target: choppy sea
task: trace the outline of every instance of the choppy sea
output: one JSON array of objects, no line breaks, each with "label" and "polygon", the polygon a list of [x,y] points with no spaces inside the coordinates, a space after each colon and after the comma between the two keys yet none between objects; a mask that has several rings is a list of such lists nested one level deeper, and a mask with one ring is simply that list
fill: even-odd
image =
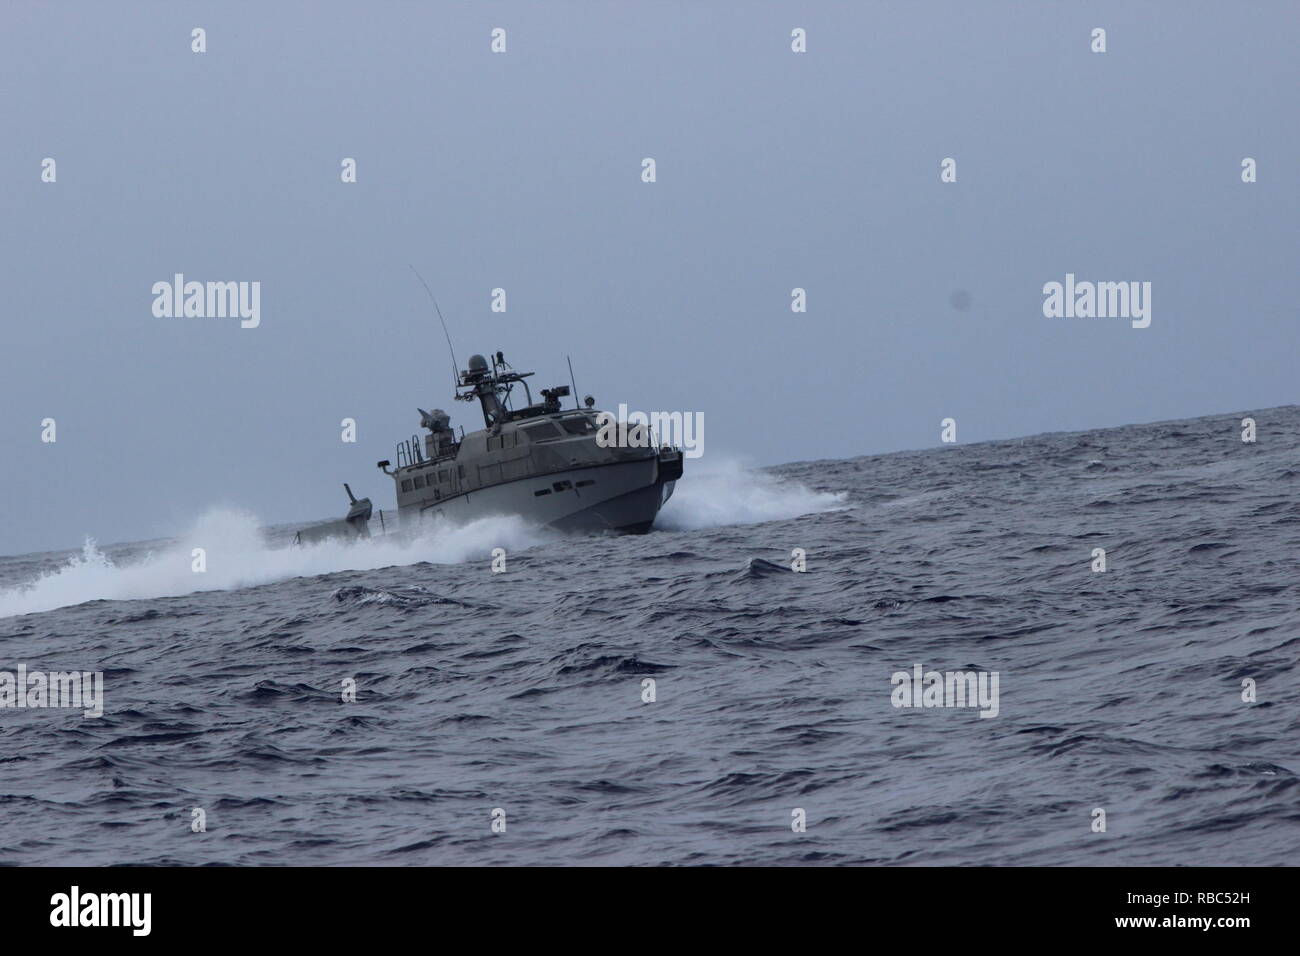
[{"label": "choppy sea", "polygon": [[[691,461],[655,532],[635,537],[564,537],[500,517],[414,539],[290,548],[293,526],[263,527],[252,515],[212,511],[176,540],[0,558],[0,672],[102,671],[102,717],[66,708],[0,707],[0,864],[587,865],[591,864],[1254,865],[1296,863],[1300,821],[1300,406],[754,470],[727,462]],[[997,674],[996,706],[898,706],[918,685],[894,678],[895,674]],[[1258,421],[1258,442],[1241,441],[1241,418]],[[206,548],[207,571],[192,571],[194,546]],[[505,571],[492,571],[492,549],[505,549]]]}]

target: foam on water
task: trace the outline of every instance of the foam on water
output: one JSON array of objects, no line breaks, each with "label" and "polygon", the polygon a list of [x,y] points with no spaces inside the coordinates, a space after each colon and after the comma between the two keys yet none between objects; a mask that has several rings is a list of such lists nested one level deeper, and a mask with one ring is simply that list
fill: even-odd
[{"label": "foam on water", "polygon": [[[254,586],[297,577],[428,562],[448,564],[488,556],[493,548],[523,549],[544,541],[549,535],[516,517],[491,516],[457,527],[433,524],[421,535],[410,538],[389,537],[349,541],[333,539],[299,547],[271,547],[257,518],[245,512],[217,509],[208,512],[178,541],[131,563],[116,564],[89,538],[80,554],[72,556],[66,564],[32,582],[0,591],[0,617],[38,612],[94,600],[130,600],[177,596],[196,592]],[[193,549],[203,548],[206,571],[193,571]]]},{"label": "foam on water", "polygon": [[845,494],[817,492],[800,483],[750,468],[741,460],[730,458],[716,458],[709,461],[687,462],[687,474],[676,486],[672,497],[663,509],[655,526],[669,530],[692,530],[735,524],[757,524],[839,509],[848,506]]},{"label": "foam on water", "polygon": [[[381,537],[351,541],[333,539],[299,547],[277,547],[268,543],[262,523],[251,513],[215,508],[204,514],[183,537],[139,559],[116,563],[91,540],[60,567],[35,579],[0,591],[0,617],[41,612],[94,600],[139,600],[260,585],[304,576],[414,564],[420,562],[447,564],[488,557],[494,547],[512,552],[528,548],[558,536],[514,516],[490,516],[459,526],[435,523],[415,538]],[[659,526],[674,530],[691,530],[727,524],[752,524],[840,508],[844,496],[822,493],[749,469],[737,460],[725,460],[692,470],[663,511]],[[200,573],[193,570],[193,549],[202,547],[207,569]]]}]

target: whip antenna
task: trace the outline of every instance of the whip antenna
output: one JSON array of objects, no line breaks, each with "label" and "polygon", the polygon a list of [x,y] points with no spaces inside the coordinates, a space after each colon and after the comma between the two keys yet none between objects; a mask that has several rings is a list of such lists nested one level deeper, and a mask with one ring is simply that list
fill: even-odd
[{"label": "whip antenna", "polygon": [[453,365],[453,383],[455,387],[459,387],[458,365],[456,361],[452,344],[442,313],[434,296],[428,285],[413,264],[408,264],[429,296],[434,305],[445,335]]},{"label": "whip antenna", "polygon": [[571,378],[571,383],[573,387],[573,393],[575,404],[575,408],[579,407],[578,391],[576,385],[576,379],[574,378],[573,369],[570,356],[566,355],[566,362],[567,360]]}]

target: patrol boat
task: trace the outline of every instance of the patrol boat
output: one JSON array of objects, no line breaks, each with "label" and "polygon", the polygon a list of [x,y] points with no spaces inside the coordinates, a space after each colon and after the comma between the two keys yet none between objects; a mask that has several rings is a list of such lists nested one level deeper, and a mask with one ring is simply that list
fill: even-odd
[{"label": "patrol boat", "polygon": [[[541,401],[534,402],[527,379],[535,373],[514,371],[498,350],[491,362],[477,353],[457,376],[455,400],[480,403],[485,428],[455,437],[447,412],[419,410],[420,424],[428,433],[396,443],[396,466],[388,459],[376,464],[395,484],[399,530],[406,533],[426,519],[443,517],[457,524],[488,515],[519,515],[528,521],[565,531],[647,533],[683,471],[682,450],[657,443],[646,426],[619,427],[611,415],[594,410],[594,398],[586,396],[583,407],[561,408],[561,399],[571,394],[568,385],[540,389]],[[351,505],[347,518],[300,531],[299,542],[335,536],[370,536],[374,510],[368,498],[358,500],[345,483]],[[527,401],[522,407],[512,408],[511,394],[521,384]],[[381,510],[379,519],[383,533],[391,532]]]}]

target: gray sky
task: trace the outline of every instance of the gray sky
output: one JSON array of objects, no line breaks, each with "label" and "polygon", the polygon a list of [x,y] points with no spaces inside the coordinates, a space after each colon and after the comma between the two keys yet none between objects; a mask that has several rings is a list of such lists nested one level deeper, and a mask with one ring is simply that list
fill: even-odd
[{"label": "gray sky", "polygon": [[[415,406],[448,408],[456,425],[479,427],[470,407],[451,403],[447,351],[427,298],[407,266],[414,262],[438,294],[463,366],[471,352],[499,349],[543,384],[567,382],[566,352],[600,407],[704,412],[707,458],[741,453],[763,464],[937,445],[941,418],[956,417],[961,442],[1258,408],[1296,401],[1300,18],[1293,3],[558,3],[40,3],[10,0],[0,7],[0,269],[5,294],[0,352],[0,554],[179,533],[211,505],[242,505],[270,523],[342,514],[342,480],[389,508],[393,487],[373,466],[419,428]],[[154,318],[152,284],[179,272],[194,281],[261,281],[261,327],[242,330],[237,319]],[[1152,322],[1044,318],[1042,285],[1070,272],[1080,279],[1152,282]],[[358,443],[340,442],[341,418],[358,419]],[[358,160],[358,183],[339,182],[342,158]],[[939,182],[942,158],[957,159],[958,182]],[[508,312],[489,312],[492,288],[507,289]],[[790,52],[792,28],[807,29],[808,53]],[[791,313],[792,288],[807,289],[808,313]],[[507,30],[507,53],[489,52],[492,28]],[[39,441],[44,417],[58,421],[57,444]],[[1256,158],[1259,182],[1241,182],[1240,161]],[[192,28],[207,29],[207,53],[190,52]],[[1090,52],[1092,28],[1107,29],[1107,53]],[[641,182],[641,158],[656,159],[658,182]],[[40,182],[43,158],[57,160],[57,183]]]}]

